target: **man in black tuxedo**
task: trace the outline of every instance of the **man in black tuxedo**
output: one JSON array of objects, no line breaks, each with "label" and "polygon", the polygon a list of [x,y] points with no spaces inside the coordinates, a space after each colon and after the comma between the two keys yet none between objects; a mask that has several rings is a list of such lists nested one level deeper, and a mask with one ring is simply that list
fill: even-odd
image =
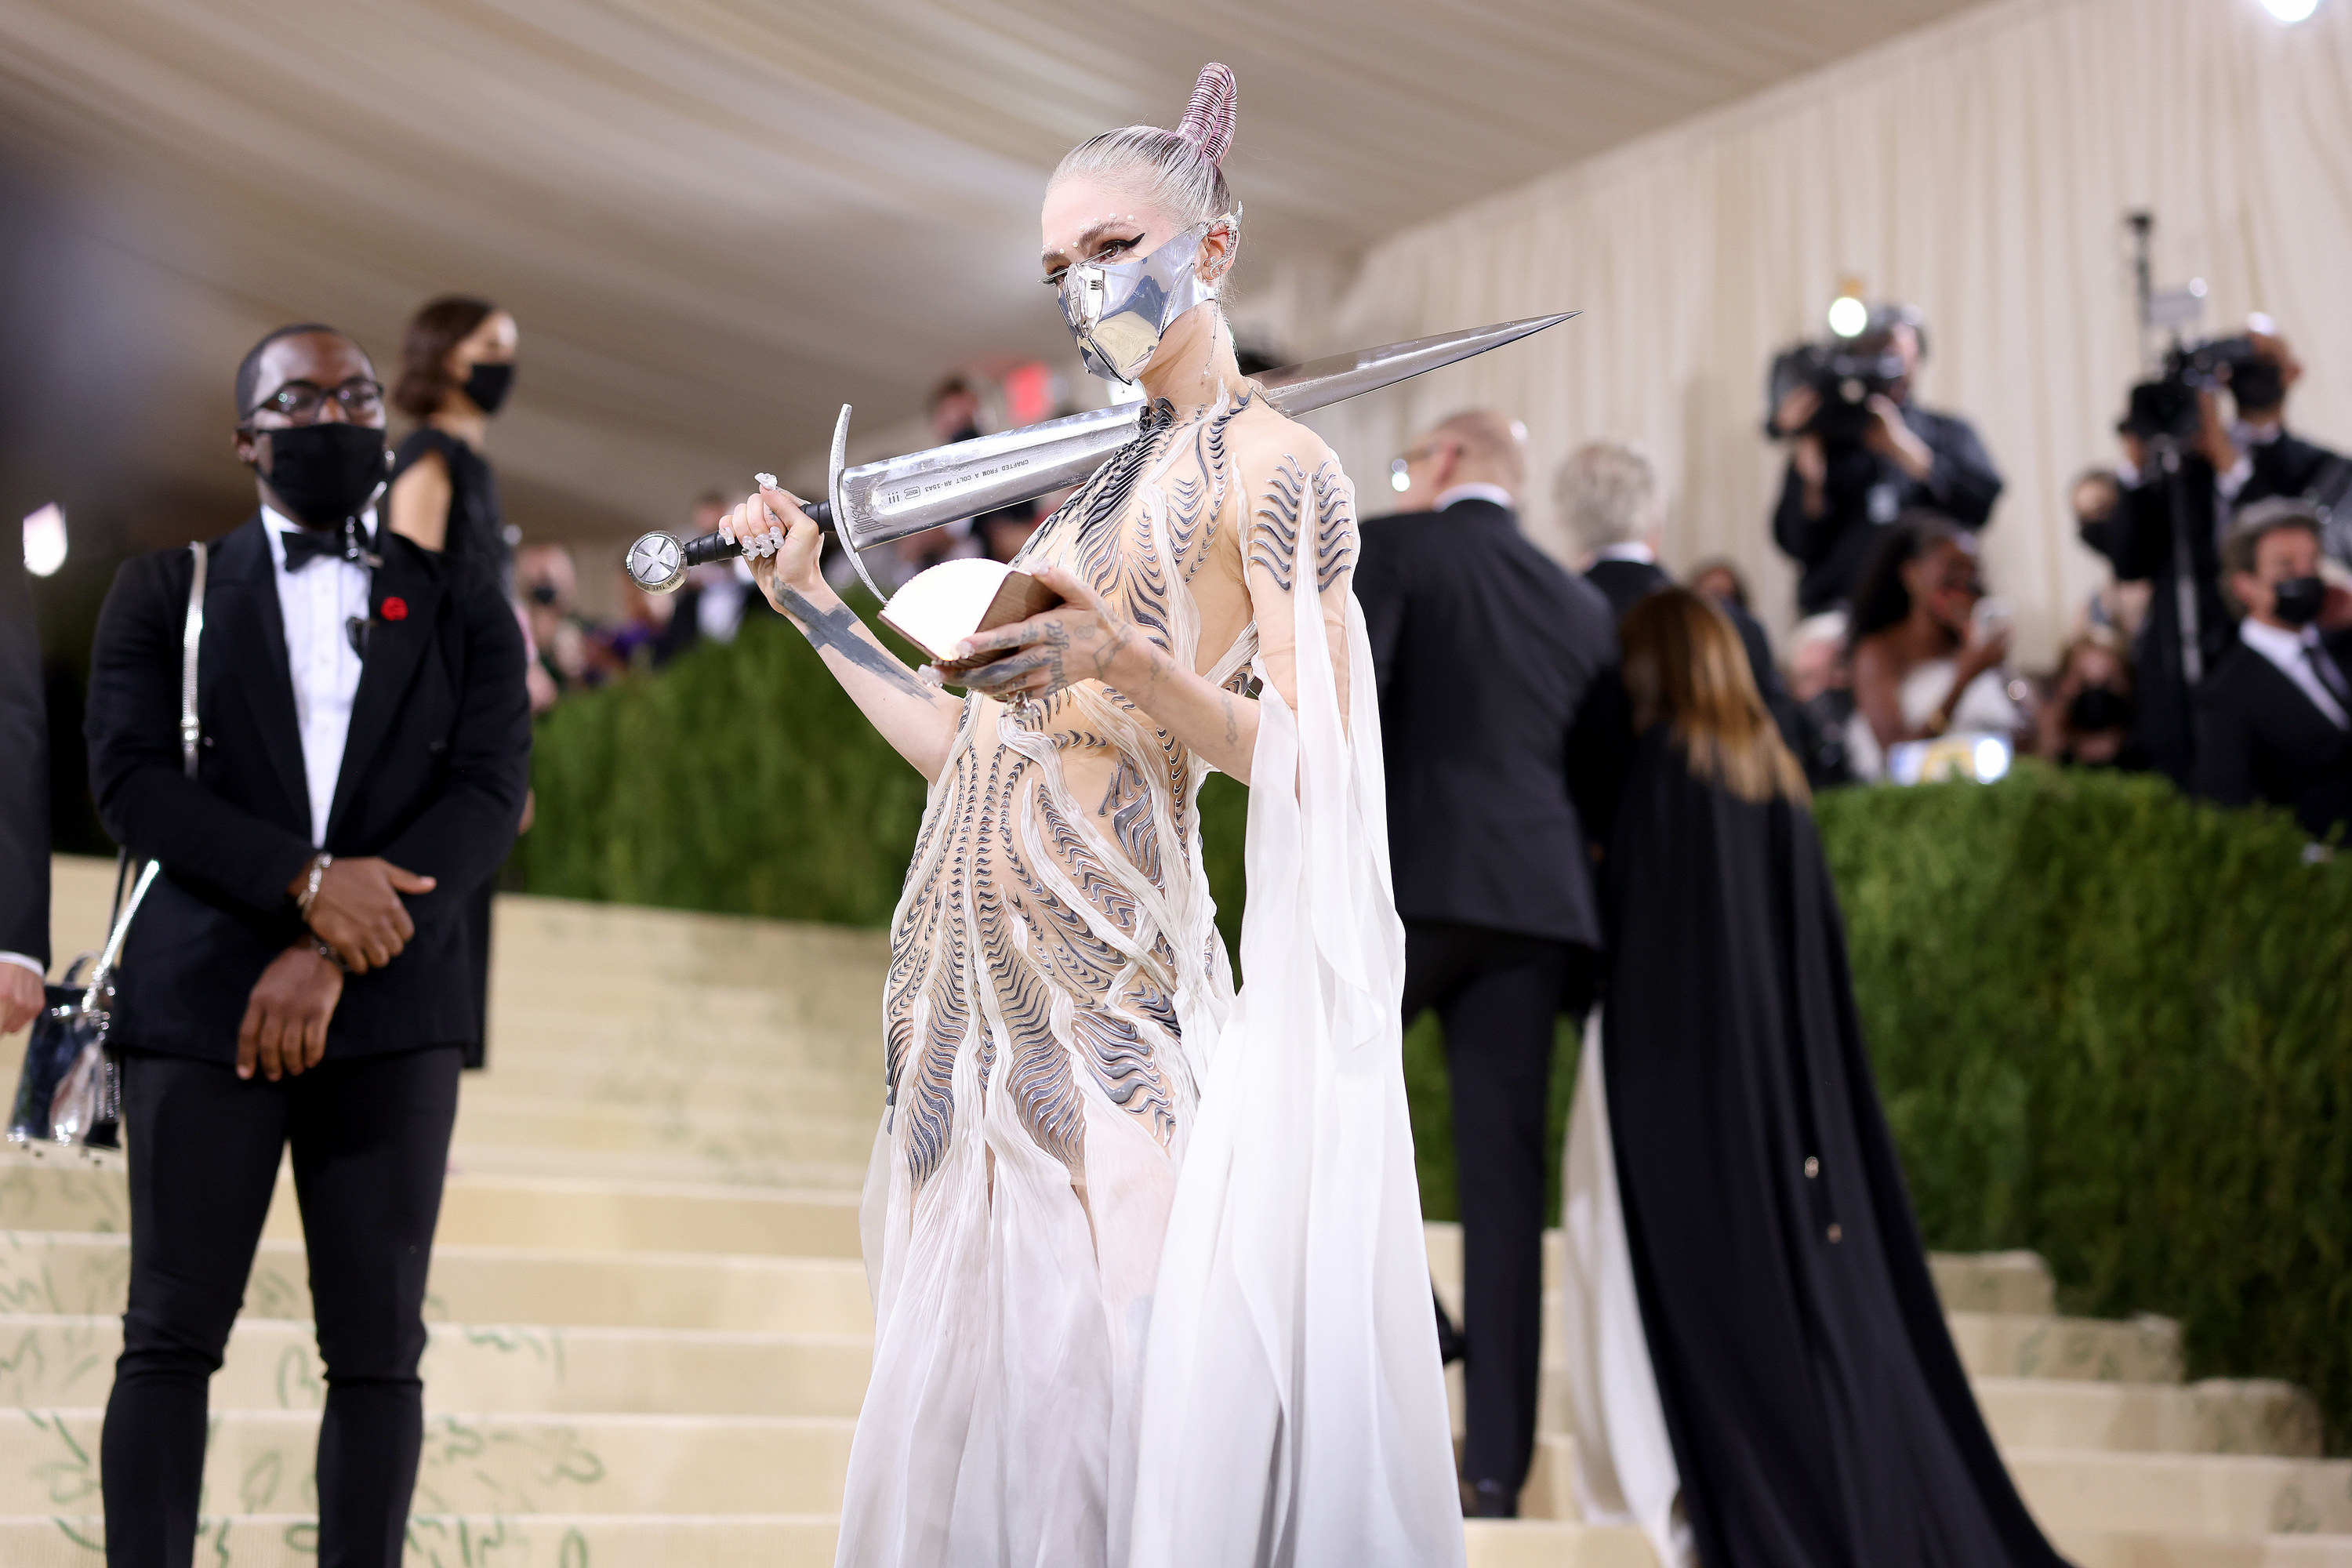
[{"label": "man in black tuxedo", "polygon": [[327,1392],[317,1473],[321,1564],[396,1565],[422,1442],[422,1309],[464,1045],[476,1028],[463,902],[508,853],[522,810],[530,739],[520,632],[492,575],[372,525],[385,471],[382,390],[357,343],[310,325],[273,332],[238,367],[236,453],[257,473],[261,511],[212,545],[203,604],[197,773],[184,775],[180,737],[182,643],[194,565],[189,550],[162,551],[125,563],[108,595],[95,637],[88,723],[93,789],[109,831],[165,868],[131,929],[113,1033],[123,1050],[132,1248],[128,1312],[100,1450],[109,1561],[141,1566],[190,1563],[206,1436],[206,1386],[234,1325],[284,1149],[290,1143]]},{"label": "man in black tuxedo", "polygon": [[1526,469],[1522,439],[1501,416],[1481,410],[1455,416],[1418,441],[1399,466],[1413,511],[1367,521],[1354,589],[1364,609],[1381,695],[1394,892],[1407,938],[1404,1020],[1435,1006],[1444,1025],[1464,1228],[1468,1434],[1463,1464],[1475,1513],[1513,1515],[1533,1452],[1541,1335],[1541,1264],[1549,1080],[1559,1013],[1584,1014],[1591,1000],[1601,934],[1587,846],[1601,837],[1629,738],[1608,601],[1525,539],[1514,510]]},{"label": "man in black tuxedo", "polygon": [[1934,510],[1972,531],[1985,526],[2004,483],[1970,424],[1958,416],[1928,411],[1912,403],[1912,384],[1926,353],[1925,320],[1914,307],[1889,303],[1872,310],[1867,325],[1844,352],[1895,356],[1903,369],[1888,391],[1868,397],[1858,438],[1841,427],[1821,429],[1822,400],[1810,385],[1794,386],[1773,411],[1771,431],[1790,451],[1773,521],[1775,541],[1800,566],[1799,613],[1810,616],[1844,603],[1885,527],[1915,507]]},{"label": "man in black tuxedo", "polygon": [[[1622,443],[1598,440],[1580,448],[1564,460],[1555,479],[1555,497],[1572,542],[1586,553],[1585,577],[1607,597],[1618,623],[1635,605],[1675,581],[1657,563],[1663,531],[1664,496],[1654,467],[1641,452]],[[1785,740],[1801,759],[1807,746],[1798,711],[1761,626],[1739,603],[1712,599],[1740,637],[1756,684]]]},{"label": "man in black tuxedo", "polygon": [[2227,806],[2263,802],[2290,808],[2315,840],[2352,821],[2352,596],[2328,588],[2320,575],[2321,521],[2315,508],[2304,500],[2274,498],[2246,508],[2224,542],[2221,553],[2227,592],[2243,614],[2237,641],[2197,691],[2196,792]]},{"label": "man in black tuxedo", "polygon": [[49,959],[50,819],[48,806],[48,752],[39,646],[21,551],[0,547],[0,1035],[13,1034],[27,1026],[44,1005],[43,983]]},{"label": "man in black tuxedo", "polygon": [[2229,386],[2235,421],[2225,420],[2215,391],[2200,392],[2197,432],[2173,451],[2132,426],[2128,418],[2118,427],[2127,461],[2112,481],[2093,474],[2077,482],[2075,507],[2083,542],[2108,559],[2118,579],[2154,584],[2135,664],[2136,739],[2161,771],[2186,785],[2196,773],[2194,708],[2199,682],[2226,656],[2233,641],[2235,618],[2221,598],[2219,545],[2230,511],[2272,499],[2308,497],[2339,481],[2345,459],[2285,430],[2285,399],[2304,369],[2284,340],[2270,331],[2250,332],[2258,359],[2239,371]]}]

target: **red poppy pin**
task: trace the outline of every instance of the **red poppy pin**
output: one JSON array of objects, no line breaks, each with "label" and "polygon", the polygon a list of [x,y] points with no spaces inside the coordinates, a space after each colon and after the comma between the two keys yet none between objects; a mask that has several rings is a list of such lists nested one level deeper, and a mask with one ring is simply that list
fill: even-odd
[{"label": "red poppy pin", "polygon": [[405,600],[398,596],[387,596],[382,603],[380,609],[381,619],[389,622],[404,621],[409,614]]}]

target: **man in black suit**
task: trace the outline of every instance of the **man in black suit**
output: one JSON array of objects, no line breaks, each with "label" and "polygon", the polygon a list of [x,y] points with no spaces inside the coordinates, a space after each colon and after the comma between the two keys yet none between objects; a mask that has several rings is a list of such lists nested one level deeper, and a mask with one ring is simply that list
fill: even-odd
[{"label": "man in black suit", "polygon": [[1464,1228],[1468,1434],[1463,1464],[1475,1513],[1513,1515],[1533,1451],[1541,1338],[1541,1258],[1549,1079],[1558,1014],[1590,1007],[1601,935],[1587,846],[1605,833],[1611,795],[1627,749],[1613,621],[1602,595],[1550,560],[1521,534],[1514,507],[1526,473],[1522,439],[1502,416],[1483,409],[1454,416],[1417,442],[1398,468],[1415,511],[1367,521],[1354,589],[1364,609],[1381,694],[1394,889],[1407,940],[1404,1020],[1435,1006],[1444,1025]]},{"label": "man in black suit", "polygon": [[2275,497],[2245,509],[2221,550],[2226,591],[2243,614],[2237,642],[2197,692],[2196,791],[2223,805],[2242,805],[2259,801],[2289,808],[2315,840],[2352,821],[2352,601],[2320,577],[2321,521],[2315,508],[2306,501]]},{"label": "man in black suit", "polygon": [[2304,369],[2284,341],[2270,331],[2250,332],[2258,358],[2237,372],[2230,386],[2235,421],[2223,419],[2219,396],[2210,388],[2200,392],[2197,432],[2176,448],[2133,429],[2127,418],[2119,428],[2127,462],[2115,478],[2089,474],[2076,483],[2075,508],[2083,542],[2107,558],[2118,579],[2154,584],[2135,665],[2136,739],[2161,771],[2183,784],[2196,773],[2194,710],[2199,684],[2231,649],[2235,618],[2221,598],[2221,536],[2230,510],[2276,498],[2305,498],[2339,483],[2345,459],[2285,430],[2285,399]]},{"label": "man in black suit", "polygon": [[1892,303],[1873,309],[1866,327],[1843,352],[1895,357],[1903,368],[1888,391],[1868,397],[1857,437],[1840,426],[1821,429],[1822,400],[1810,385],[1794,386],[1773,411],[1771,431],[1790,450],[1773,523],[1776,542],[1801,568],[1798,596],[1801,616],[1819,614],[1843,604],[1886,525],[1915,507],[1934,510],[1973,531],[1985,526],[2004,484],[1972,426],[1960,416],[1924,410],[1911,401],[1912,384],[1927,350],[1924,319],[1914,307]]},{"label": "man in black suit", "polygon": [[[1664,498],[1654,467],[1641,452],[1622,443],[1598,440],[1578,449],[1563,462],[1555,479],[1555,497],[1570,538],[1586,554],[1585,577],[1606,596],[1619,623],[1635,604],[1675,581],[1657,563],[1663,531]],[[1756,684],[1784,738],[1801,759],[1807,747],[1798,710],[1776,662],[1766,633],[1751,614],[1735,601],[1711,600],[1730,621],[1742,640]]]},{"label": "man in black suit", "polygon": [[47,743],[39,646],[21,551],[0,547],[0,1035],[12,1034],[26,1026],[43,1005],[43,982],[49,960],[49,908],[50,863]]},{"label": "man in black suit", "polygon": [[162,551],[125,563],[106,600],[94,642],[88,726],[94,794],[110,832],[165,868],[131,929],[113,1036],[123,1048],[132,1251],[128,1310],[100,1451],[110,1563],[185,1565],[191,1560],[205,1442],[207,1377],[220,1365],[287,1145],[304,1222],[318,1339],[328,1386],[317,1470],[321,1564],[396,1565],[421,1448],[422,1307],[463,1052],[476,1025],[462,903],[508,853],[522,810],[530,737],[520,633],[493,576],[372,525],[385,470],[382,392],[366,355],[344,334],[312,325],[271,333],[237,369],[236,453],[257,473],[261,512],[213,543],[203,599],[196,775],[184,774],[180,737],[182,645],[194,564],[189,550]]}]

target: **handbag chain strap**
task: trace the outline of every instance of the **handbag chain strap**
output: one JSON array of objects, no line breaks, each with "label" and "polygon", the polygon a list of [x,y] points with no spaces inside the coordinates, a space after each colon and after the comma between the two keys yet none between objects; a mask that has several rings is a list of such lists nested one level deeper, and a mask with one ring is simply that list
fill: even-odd
[{"label": "handbag chain strap", "polygon": [[[202,734],[197,704],[198,654],[204,626],[204,605],[208,566],[208,546],[203,542],[192,542],[189,548],[193,560],[191,587],[184,628],[180,730],[184,772],[191,779],[195,777]],[[150,858],[114,917],[104,949],[90,973],[80,1006],[86,1016],[100,1011],[108,983],[120,956],[131,920],[162,869],[160,861]]]}]

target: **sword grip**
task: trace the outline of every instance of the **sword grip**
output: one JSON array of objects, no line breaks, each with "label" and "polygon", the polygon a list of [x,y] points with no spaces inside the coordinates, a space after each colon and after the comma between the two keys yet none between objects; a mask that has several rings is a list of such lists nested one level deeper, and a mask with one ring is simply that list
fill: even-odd
[{"label": "sword grip", "polygon": [[[682,546],[683,563],[688,567],[732,558],[742,554],[740,545],[730,542],[723,535],[715,531],[687,542]],[[802,510],[822,530],[830,530],[832,526],[832,510],[828,501],[815,501],[803,504]]]}]

